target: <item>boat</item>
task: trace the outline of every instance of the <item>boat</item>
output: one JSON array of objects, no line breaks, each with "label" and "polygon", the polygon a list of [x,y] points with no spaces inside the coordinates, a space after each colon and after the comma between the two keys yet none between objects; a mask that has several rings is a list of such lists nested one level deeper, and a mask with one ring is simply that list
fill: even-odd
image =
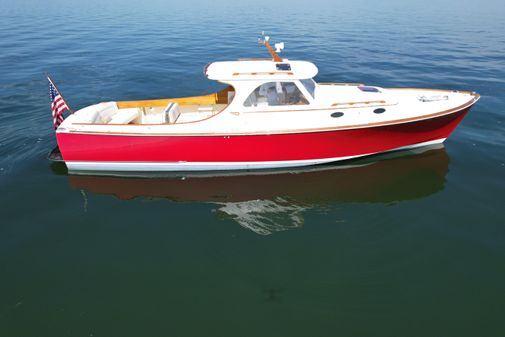
[{"label": "boat", "polygon": [[203,72],[207,78],[227,85],[223,90],[208,95],[165,99],[104,102],[85,107],[71,114],[58,124],[56,129],[57,147],[50,155],[51,159],[64,161],[71,174],[101,173],[120,174],[126,172],[214,171],[286,168],[322,164],[387,152],[443,143],[480,97],[477,93],[466,91],[402,88],[386,88],[355,83],[318,83],[314,79],[319,70],[312,62],[283,58],[279,55],[284,47],[283,43],[270,44],[268,35],[258,39],[270,53],[270,58],[212,62],[205,66]]}]

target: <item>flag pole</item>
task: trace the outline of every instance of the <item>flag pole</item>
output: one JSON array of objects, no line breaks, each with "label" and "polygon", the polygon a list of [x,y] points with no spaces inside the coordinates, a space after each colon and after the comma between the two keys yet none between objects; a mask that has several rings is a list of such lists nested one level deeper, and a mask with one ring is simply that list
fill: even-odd
[{"label": "flag pole", "polygon": [[60,96],[70,112],[70,113],[74,113],[74,112],[70,107],[64,98],[61,91],[59,89],[55,84],[47,73],[46,72],[46,76],[50,83],[53,85],[60,95]]}]

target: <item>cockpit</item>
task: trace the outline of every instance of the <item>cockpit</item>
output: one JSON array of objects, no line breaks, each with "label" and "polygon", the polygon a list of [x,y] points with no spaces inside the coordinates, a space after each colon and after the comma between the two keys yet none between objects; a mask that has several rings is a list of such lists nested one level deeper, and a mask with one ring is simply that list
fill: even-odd
[{"label": "cockpit", "polygon": [[307,105],[310,103],[295,82],[289,81],[277,81],[273,82],[266,82],[257,87],[247,98],[244,103],[244,107],[280,106],[289,105]]}]

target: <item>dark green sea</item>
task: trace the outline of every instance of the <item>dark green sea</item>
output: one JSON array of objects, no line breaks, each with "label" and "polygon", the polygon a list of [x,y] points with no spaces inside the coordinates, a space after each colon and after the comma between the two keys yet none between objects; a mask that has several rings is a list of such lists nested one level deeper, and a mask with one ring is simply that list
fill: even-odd
[{"label": "dark green sea", "polygon": [[[119,336],[234,336],[288,337],[351,336],[410,336],[505,337],[505,110],[505,3],[496,0],[384,1],[202,1],[70,1],[0,0],[0,337]],[[51,164],[45,157],[55,145],[45,71],[51,74],[69,104],[76,109],[101,101],[159,98],[206,94],[223,87],[203,77],[202,68],[210,61],[269,56],[256,40],[261,31],[286,44],[285,57],[313,61],[319,68],[318,82],[357,82],[386,87],[418,87],[476,91],[483,96],[443,146],[378,156],[308,169],[221,176],[185,175],[152,178],[128,178],[67,175],[64,165]]]}]

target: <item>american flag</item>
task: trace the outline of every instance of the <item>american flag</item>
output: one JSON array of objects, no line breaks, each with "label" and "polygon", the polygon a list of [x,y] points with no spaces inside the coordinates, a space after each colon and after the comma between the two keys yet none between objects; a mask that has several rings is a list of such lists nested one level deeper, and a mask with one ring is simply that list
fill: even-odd
[{"label": "american flag", "polygon": [[66,103],[50,79],[48,77],[49,83],[49,88],[51,103],[51,107],[53,119],[53,123],[56,130],[63,121],[64,119],[62,114],[69,109]]}]

